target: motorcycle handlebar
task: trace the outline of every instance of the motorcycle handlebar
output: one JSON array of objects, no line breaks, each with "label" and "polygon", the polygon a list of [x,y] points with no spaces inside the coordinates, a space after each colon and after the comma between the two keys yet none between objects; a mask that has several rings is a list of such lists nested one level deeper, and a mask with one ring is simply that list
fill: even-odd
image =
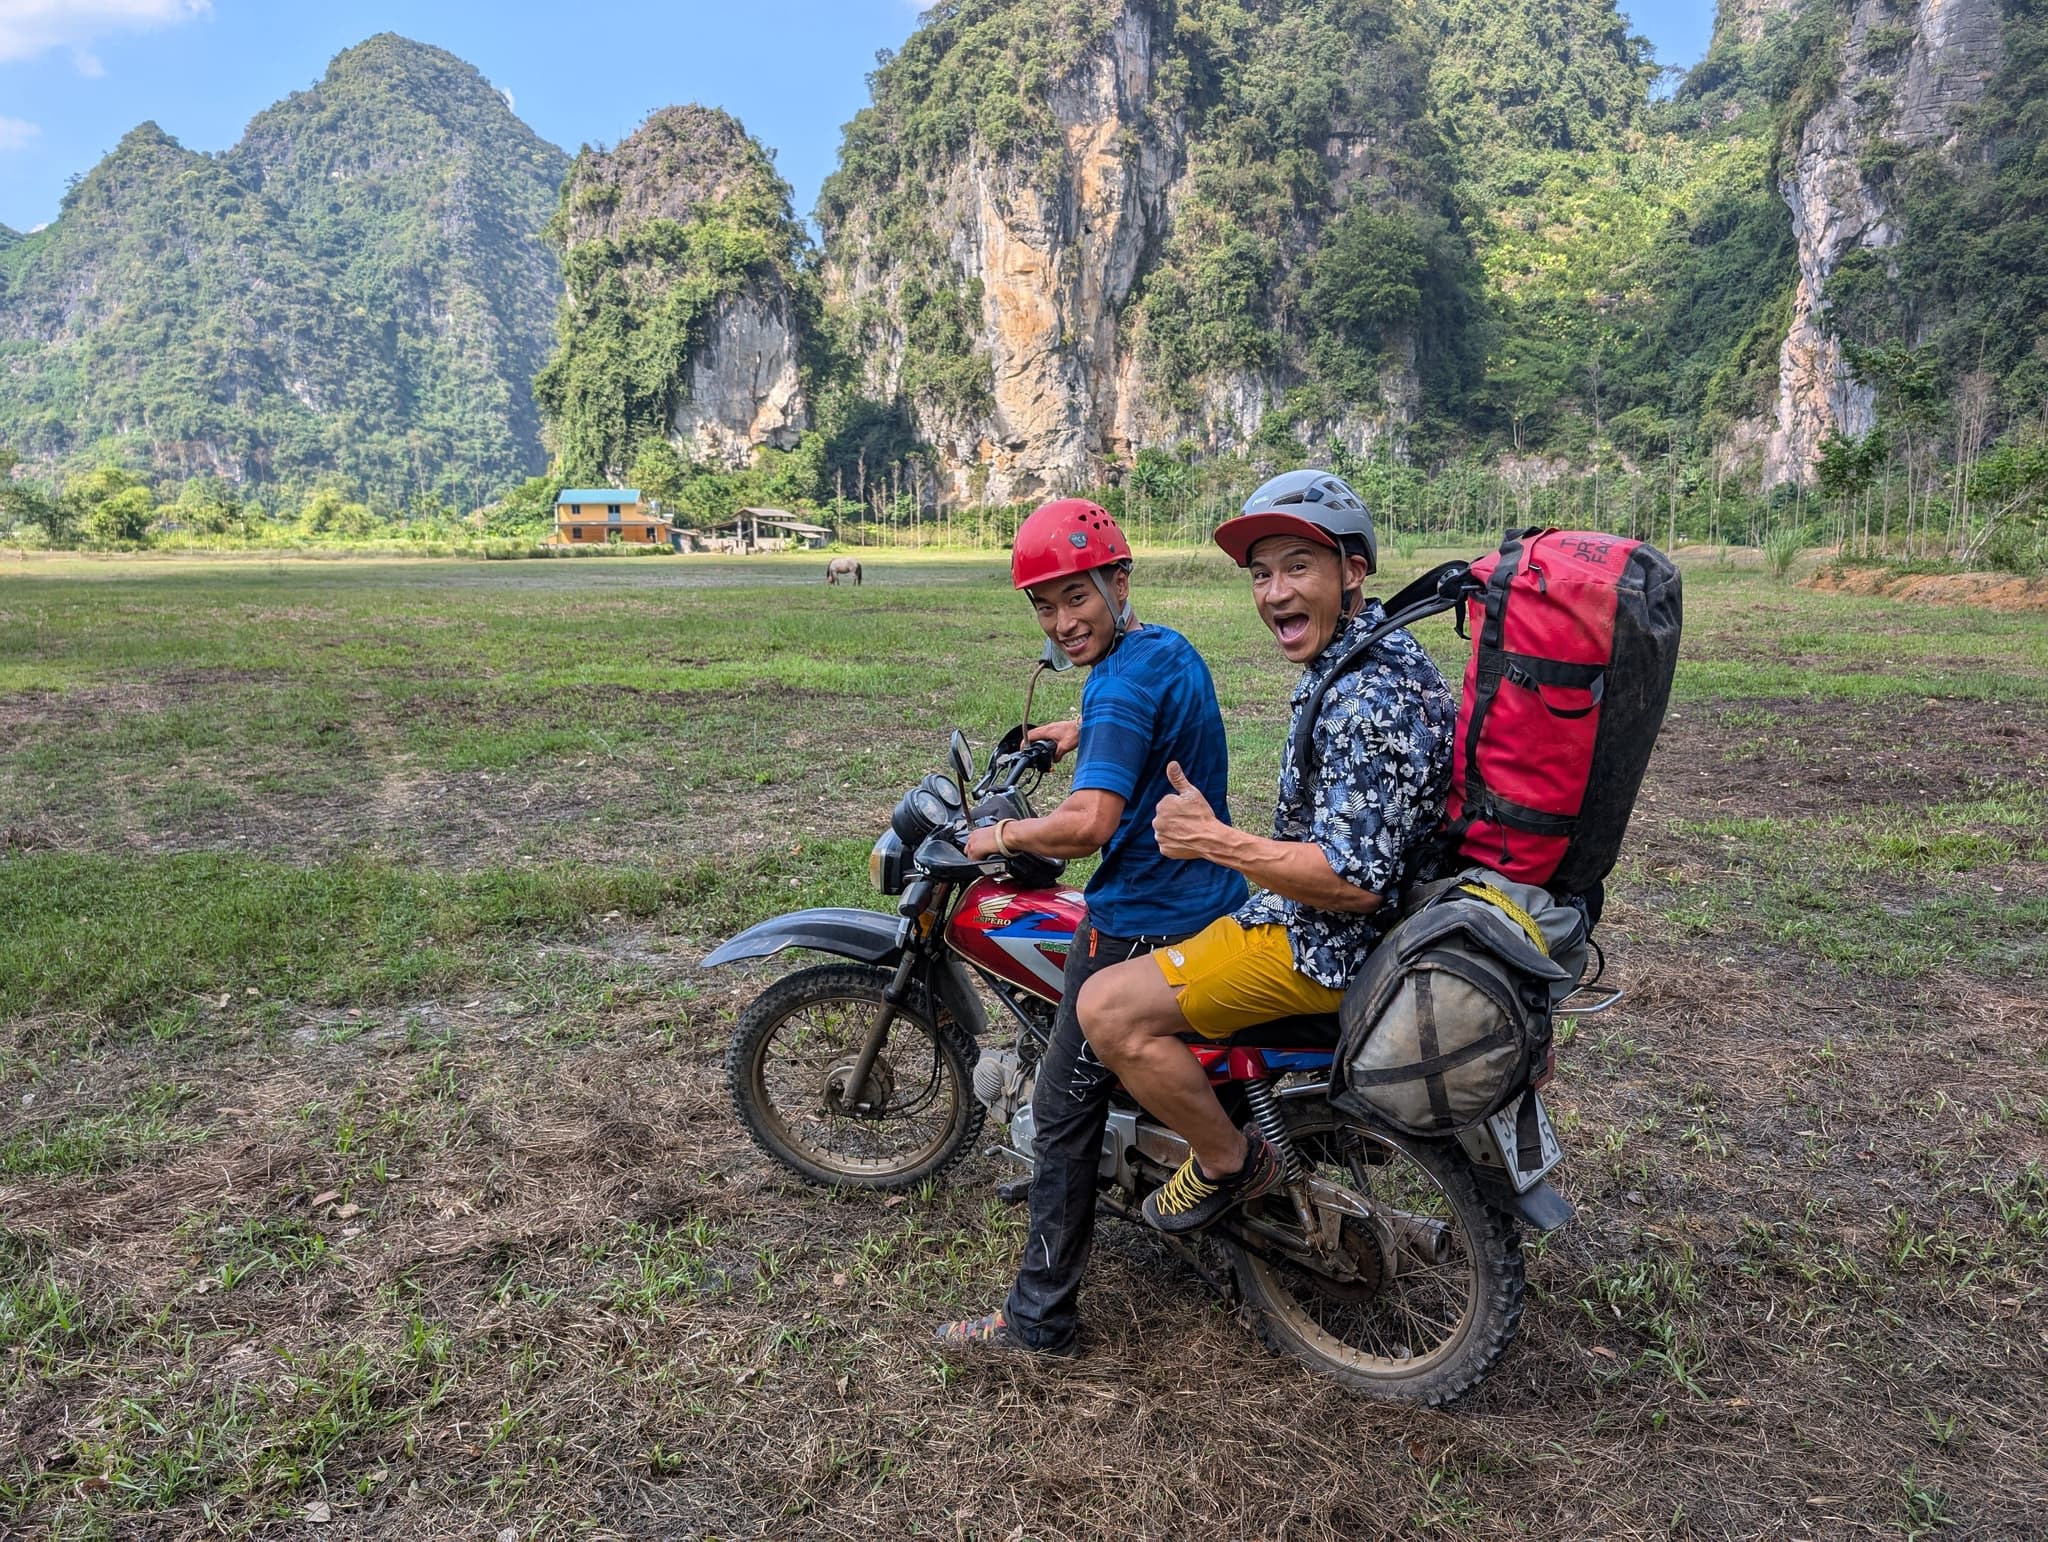
[{"label": "motorcycle handlebar", "polygon": [[1026,741],[1020,748],[1008,752],[998,751],[991,759],[987,772],[976,789],[978,795],[1014,791],[1025,773],[1034,772],[1043,775],[1051,769],[1057,759],[1057,748],[1050,740],[1039,739]]}]

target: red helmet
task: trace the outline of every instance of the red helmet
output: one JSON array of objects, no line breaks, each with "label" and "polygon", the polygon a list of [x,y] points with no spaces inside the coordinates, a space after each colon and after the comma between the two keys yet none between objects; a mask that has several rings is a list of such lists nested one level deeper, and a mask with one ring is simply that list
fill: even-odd
[{"label": "red helmet", "polygon": [[1069,498],[1049,502],[1036,509],[1021,525],[1013,544],[1012,569],[1014,588],[1023,590],[1062,576],[1080,573],[1131,559],[1130,546],[1113,517],[1102,507],[1085,499]]}]

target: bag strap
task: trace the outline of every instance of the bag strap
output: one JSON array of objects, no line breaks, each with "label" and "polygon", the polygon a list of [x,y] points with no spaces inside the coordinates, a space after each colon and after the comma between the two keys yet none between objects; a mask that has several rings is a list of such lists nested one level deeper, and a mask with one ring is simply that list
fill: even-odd
[{"label": "bag strap", "polygon": [[1455,608],[1459,613],[1459,633],[1464,634],[1464,610],[1467,600],[1482,590],[1471,577],[1469,562],[1452,561],[1429,570],[1384,602],[1388,617],[1344,653],[1309,696],[1296,720],[1291,743],[1293,761],[1304,780],[1313,772],[1316,763],[1312,731],[1326,695],[1337,680],[1356,666],[1372,648],[1395,630]]},{"label": "bag strap", "polygon": [[[1548,526],[1508,530],[1499,549],[1499,559],[1484,588],[1483,617],[1475,647],[1474,699],[1465,704],[1466,726],[1464,749],[1465,780],[1464,799],[1460,816],[1444,826],[1440,838],[1443,851],[1458,850],[1474,822],[1484,818],[1496,824],[1526,827],[1507,816],[1511,806],[1487,788],[1480,763],[1479,749],[1484,725],[1503,681],[1509,676],[1511,656],[1505,646],[1505,618],[1513,581],[1531,554],[1525,549],[1548,532]],[[1503,834],[1500,864],[1505,865],[1511,856]]]},{"label": "bag strap", "polygon": [[1478,881],[1471,881],[1458,884],[1459,890],[1477,897],[1502,911],[1525,932],[1533,946],[1546,958],[1550,956],[1550,949],[1540,928],[1532,917],[1508,895],[1495,887]]},{"label": "bag strap", "polygon": [[1517,1114],[1516,1135],[1516,1161],[1519,1172],[1531,1172],[1541,1165],[1543,1151],[1539,1126],[1537,1120],[1537,1102],[1532,1088],[1523,1094]]}]

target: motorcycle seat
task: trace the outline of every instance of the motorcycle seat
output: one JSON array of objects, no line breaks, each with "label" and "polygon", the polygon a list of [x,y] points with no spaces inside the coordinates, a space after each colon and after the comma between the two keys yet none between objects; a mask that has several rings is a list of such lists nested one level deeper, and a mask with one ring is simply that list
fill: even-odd
[{"label": "motorcycle seat", "polygon": [[1334,1014],[1303,1014],[1276,1019],[1241,1030],[1224,1040],[1208,1040],[1195,1035],[1183,1035],[1190,1043],[1207,1043],[1252,1048],[1289,1049],[1333,1049],[1337,1043],[1341,1033],[1339,1017]]}]

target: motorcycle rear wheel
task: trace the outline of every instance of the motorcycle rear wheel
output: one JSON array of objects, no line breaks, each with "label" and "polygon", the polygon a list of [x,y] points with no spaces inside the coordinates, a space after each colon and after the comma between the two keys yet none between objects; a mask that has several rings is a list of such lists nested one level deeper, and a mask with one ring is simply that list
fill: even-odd
[{"label": "motorcycle rear wheel", "polygon": [[[1340,1243],[1355,1277],[1345,1282],[1270,1251],[1263,1255],[1235,1242],[1226,1242],[1241,1292],[1267,1344],[1364,1395],[1436,1406],[1456,1398],[1481,1380],[1511,1345],[1524,1308],[1525,1281],[1518,1226],[1486,1201],[1466,1164],[1453,1149],[1397,1140],[1318,1104],[1289,1110],[1288,1129],[1297,1150],[1316,1176],[1364,1199],[1375,1220],[1344,1217]],[[1301,1227],[1285,1191],[1258,1200],[1253,1217],[1298,1237]]]},{"label": "motorcycle rear wheel", "polygon": [[891,971],[873,966],[829,964],[798,971],[771,985],[743,1011],[727,1054],[728,1085],[736,1113],[760,1149],[806,1180],[823,1186],[896,1191],[912,1188],[942,1173],[966,1153],[983,1125],[986,1109],[972,1096],[972,1067],[978,1053],[971,1034],[916,987],[898,1011],[874,1073],[887,1093],[880,1115],[849,1111],[839,1102],[862,1045],[881,1010]]}]

